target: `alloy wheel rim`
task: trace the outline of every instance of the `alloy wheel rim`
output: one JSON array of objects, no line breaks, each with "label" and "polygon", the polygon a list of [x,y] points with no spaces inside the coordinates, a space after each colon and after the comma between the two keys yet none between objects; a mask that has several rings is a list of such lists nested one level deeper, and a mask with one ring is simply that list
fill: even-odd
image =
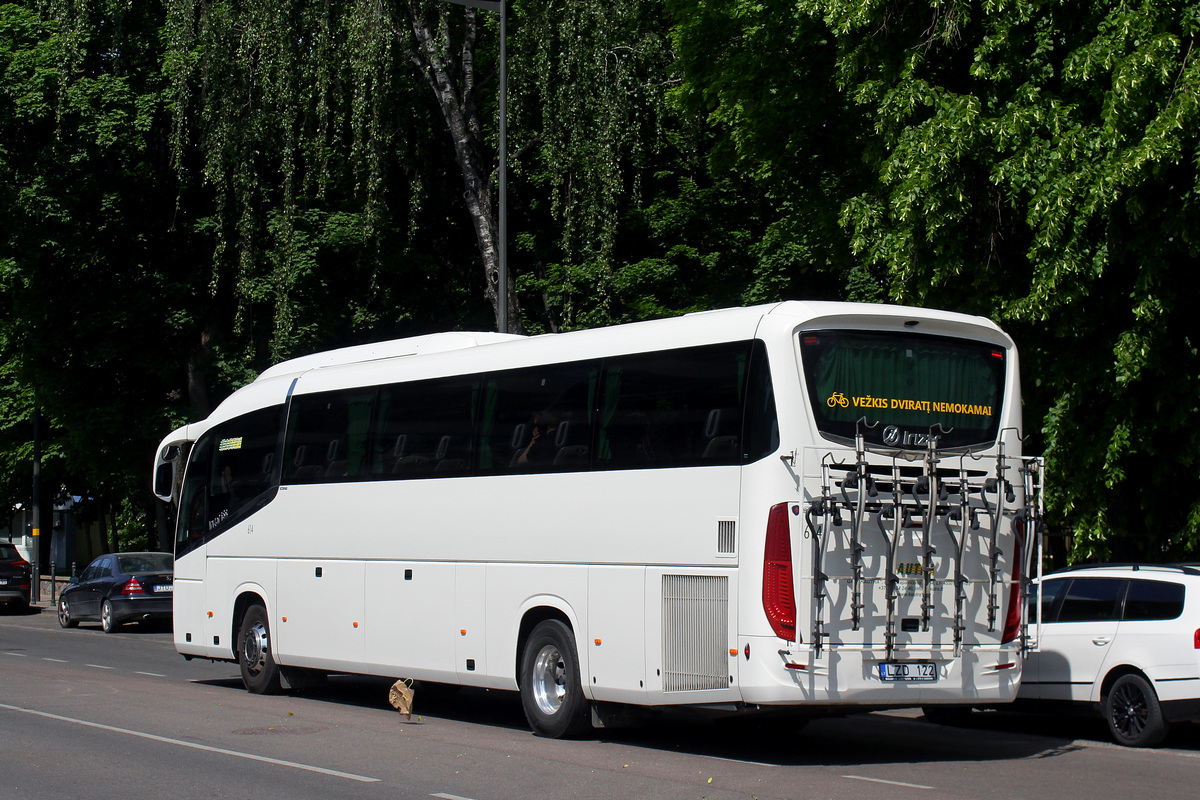
[{"label": "alloy wheel rim", "polygon": [[1146,726],[1148,715],[1148,711],[1144,696],[1136,687],[1126,684],[1116,690],[1113,703],[1113,721],[1116,728],[1127,738],[1134,738],[1142,733]]},{"label": "alloy wheel rim", "polygon": [[263,623],[257,622],[247,631],[243,640],[242,651],[243,663],[251,674],[256,675],[266,666],[266,655],[269,649],[269,642],[267,629]]},{"label": "alloy wheel rim", "polygon": [[553,715],[561,708],[566,694],[565,681],[566,669],[559,648],[547,644],[538,653],[533,664],[533,696],[539,710],[546,715]]}]

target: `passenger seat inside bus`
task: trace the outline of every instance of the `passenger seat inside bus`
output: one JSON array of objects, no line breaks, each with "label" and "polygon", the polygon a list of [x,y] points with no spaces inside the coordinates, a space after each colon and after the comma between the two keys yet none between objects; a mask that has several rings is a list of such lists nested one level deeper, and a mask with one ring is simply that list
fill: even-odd
[{"label": "passenger seat inside bus", "polygon": [[555,434],[555,444],[558,449],[553,460],[553,466],[579,466],[586,465],[588,461],[590,434],[590,426],[564,420],[558,424]]},{"label": "passenger seat inside bus", "polygon": [[707,440],[702,456],[704,460],[718,461],[732,463],[739,459],[739,436],[737,432],[741,417],[734,408],[714,408],[709,413],[705,422],[704,435]]},{"label": "passenger seat inside bus", "polygon": [[429,462],[429,457],[413,454],[410,450],[413,446],[413,442],[407,434],[401,434],[396,437],[393,447],[392,456],[393,460],[390,471],[394,474],[409,471],[416,471]]}]

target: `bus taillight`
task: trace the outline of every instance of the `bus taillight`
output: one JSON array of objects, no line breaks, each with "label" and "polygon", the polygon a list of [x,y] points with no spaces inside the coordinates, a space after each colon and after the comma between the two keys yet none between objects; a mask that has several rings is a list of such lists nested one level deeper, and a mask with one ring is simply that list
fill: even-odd
[{"label": "bus taillight", "polygon": [[1022,579],[1022,551],[1021,547],[1025,529],[1024,525],[1019,521],[1014,527],[1015,538],[1012,582],[1004,630],[1001,643],[1007,643],[1016,639],[1020,635],[1021,619],[1021,604],[1020,599]]},{"label": "bus taillight", "polygon": [[793,585],[790,528],[787,503],[781,503],[771,507],[767,527],[763,577],[763,608],[774,632],[778,637],[790,641],[796,641],[796,608]]}]

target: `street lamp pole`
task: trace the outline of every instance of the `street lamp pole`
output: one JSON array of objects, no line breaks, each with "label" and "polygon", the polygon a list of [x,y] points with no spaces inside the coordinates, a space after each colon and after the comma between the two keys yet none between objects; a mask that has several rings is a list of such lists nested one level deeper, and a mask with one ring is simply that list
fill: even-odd
[{"label": "street lamp pole", "polygon": [[498,13],[500,22],[499,109],[498,165],[499,177],[498,244],[498,276],[497,299],[498,305],[497,326],[500,333],[509,333],[508,313],[509,309],[508,286],[507,237],[507,54],[506,50],[507,28],[507,0],[443,0],[476,9]]}]

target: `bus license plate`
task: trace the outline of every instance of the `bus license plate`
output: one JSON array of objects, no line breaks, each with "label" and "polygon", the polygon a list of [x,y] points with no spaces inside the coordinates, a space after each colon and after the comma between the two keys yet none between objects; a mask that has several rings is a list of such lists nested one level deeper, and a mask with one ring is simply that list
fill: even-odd
[{"label": "bus license plate", "polygon": [[884,682],[937,682],[937,671],[934,662],[921,662],[883,662],[878,665],[880,678]]}]

